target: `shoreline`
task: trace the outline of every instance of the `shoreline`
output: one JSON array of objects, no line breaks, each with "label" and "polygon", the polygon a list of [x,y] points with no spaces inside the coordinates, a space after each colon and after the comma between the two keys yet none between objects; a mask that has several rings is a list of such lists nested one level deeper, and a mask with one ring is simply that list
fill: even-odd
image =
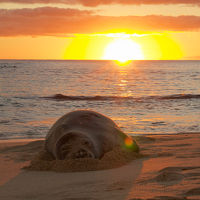
[{"label": "shoreline", "polygon": [[[172,133],[152,133],[154,132],[148,133],[142,133],[144,132],[140,133],[125,133],[134,138],[137,137],[149,137],[156,136],[154,137],[159,136],[157,137],[162,136],[174,136],[178,135],[193,134],[200,134],[200,132],[196,131],[198,132],[194,131],[196,132],[180,132],[174,133],[176,132]],[[9,138],[11,139],[7,138],[1,138],[0,140],[0,144],[3,143],[7,143],[14,142],[18,143],[23,142],[30,142],[39,140],[43,140],[45,139],[45,135],[44,137],[34,138]]]},{"label": "shoreline", "polygon": [[26,139],[0,140],[0,196],[2,199],[9,200],[19,197],[23,200],[35,197],[35,199],[77,199],[79,198],[91,200],[102,199],[121,200],[148,199],[189,199],[191,200],[200,199],[200,151],[199,147],[200,141],[200,133],[180,133],[182,134],[164,135],[158,135],[134,136],[140,146],[142,154],[146,155],[145,158],[137,159],[128,164],[121,167],[105,170],[81,172],[62,173],[46,171],[31,171],[21,170],[21,168],[29,164],[30,160],[41,147],[40,143],[41,139]]}]

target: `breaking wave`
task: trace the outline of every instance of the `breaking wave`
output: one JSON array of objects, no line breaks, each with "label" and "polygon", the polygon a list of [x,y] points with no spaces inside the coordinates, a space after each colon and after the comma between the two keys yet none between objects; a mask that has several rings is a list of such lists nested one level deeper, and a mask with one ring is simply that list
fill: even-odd
[{"label": "breaking wave", "polygon": [[152,96],[142,97],[124,96],[70,96],[61,94],[57,94],[55,95],[46,97],[42,97],[42,98],[55,100],[64,101],[108,101],[125,100],[133,100],[137,101],[150,100],[163,100],[188,99],[200,99],[200,94],[179,94],[164,96]]}]

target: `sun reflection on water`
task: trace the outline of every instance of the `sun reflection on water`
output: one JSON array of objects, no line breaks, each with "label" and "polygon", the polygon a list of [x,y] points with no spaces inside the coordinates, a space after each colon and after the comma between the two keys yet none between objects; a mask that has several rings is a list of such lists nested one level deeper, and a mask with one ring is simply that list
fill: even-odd
[{"label": "sun reflection on water", "polygon": [[129,89],[129,67],[127,64],[126,66],[124,65],[123,67],[118,69],[118,77],[117,77],[118,79],[116,85],[120,95],[118,96],[122,96],[127,97],[132,95],[131,91]]}]

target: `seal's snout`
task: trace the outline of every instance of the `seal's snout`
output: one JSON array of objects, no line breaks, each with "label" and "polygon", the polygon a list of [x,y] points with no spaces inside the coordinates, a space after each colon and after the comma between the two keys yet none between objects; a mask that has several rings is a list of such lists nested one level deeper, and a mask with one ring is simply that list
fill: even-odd
[{"label": "seal's snout", "polygon": [[94,158],[94,155],[84,149],[80,149],[80,150],[72,155],[73,160],[74,159],[81,158]]},{"label": "seal's snout", "polygon": [[82,133],[76,132],[67,132],[69,133],[65,135],[57,140],[56,157],[58,159],[62,160],[67,159],[86,158],[95,158],[94,152],[94,148],[91,141],[90,141],[88,137],[84,136]]}]

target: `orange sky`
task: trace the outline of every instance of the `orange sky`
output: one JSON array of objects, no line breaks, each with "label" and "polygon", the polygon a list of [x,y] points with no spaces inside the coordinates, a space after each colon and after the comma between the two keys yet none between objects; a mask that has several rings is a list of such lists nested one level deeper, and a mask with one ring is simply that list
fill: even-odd
[{"label": "orange sky", "polygon": [[[34,0],[1,0],[0,7],[0,59],[95,59],[113,58],[112,55],[120,56],[121,52],[111,48],[114,42],[118,44],[123,39],[134,42],[138,49],[133,49],[128,43],[127,51],[141,52],[139,56],[127,57],[131,59],[137,58],[148,59],[200,59],[200,0],[160,0],[156,1],[150,0],[104,0],[100,1],[96,0]],[[109,50],[110,52],[104,53]]]}]

